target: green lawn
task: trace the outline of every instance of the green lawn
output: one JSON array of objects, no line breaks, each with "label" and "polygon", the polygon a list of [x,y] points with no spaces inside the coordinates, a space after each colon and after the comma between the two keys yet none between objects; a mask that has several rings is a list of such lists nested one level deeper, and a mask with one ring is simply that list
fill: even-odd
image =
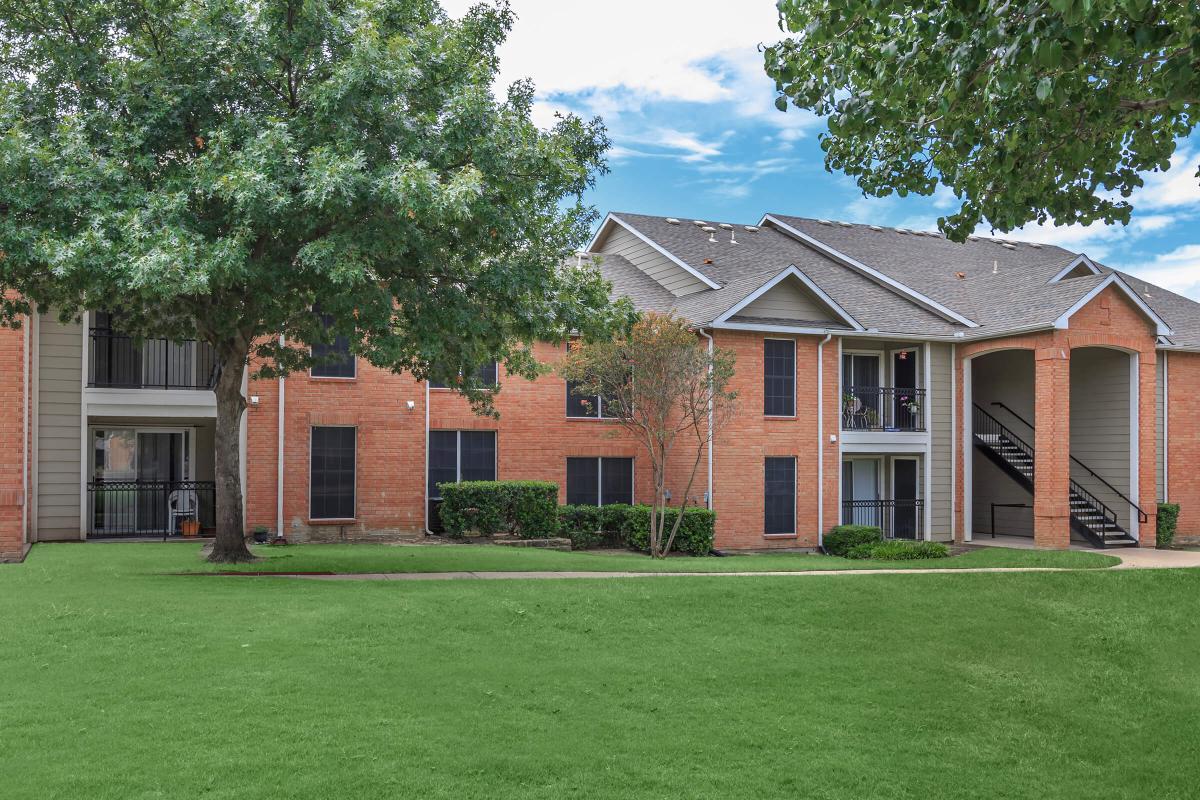
[{"label": "green lawn", "polygon": [[[1097,552],[1071,551],[1064,552],[982,548],[951,558],[903,562],[884,562],[853,560],[803,553],[750,554],[725,557],[674,557],[660,561],[633,552],[566,552],[481,545],[431,546],[348,545],[299,545],[252,548],[263,560],[247,565],[208,565],[198,560],[185,564],[190,571],[225,570],[268,572],[306,572],[315,571],[359,573],[473,571],[609,571],[665,572],[798,571],[835,569],[1025,567],[1103,568],[1117,564],[1118,558]],[[103,545],[108,546],[145,546],[154,552],[156,545]],[[175,547],[199,547],[182,543],[170,543]]]},{"label": "green lawn", "polygon": [[197,566],[195,545],[36,545],[25,564],[0,566],[0,797],[8,798],[795,798],[1194,798],[1200,730],[1200,570],[1088,570],[1042,573],[552,581],[326,582],[171,575]]}]

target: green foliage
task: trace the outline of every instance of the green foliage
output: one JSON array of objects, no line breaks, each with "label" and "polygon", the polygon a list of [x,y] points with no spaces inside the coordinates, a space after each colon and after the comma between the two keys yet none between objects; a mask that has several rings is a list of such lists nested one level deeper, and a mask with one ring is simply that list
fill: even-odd
[{"label": "green foliage", "polygon": [[1157,511],[1156,524],[1156,546],[1163,548],[1170,547],[1173,543],[1176,535],[1177,523],[1180,510],[1180,504],[1159,503]]},{"label": "green foliage", "polygon": [[949,547],[941,542],[894,540],[866,542],[855,545],[845,553],[845,557],[852,559],[869,559],[887,561],[901,561],[944,558],[949,556]]},{"label": "green foliage", "polygon": [[1129,221],[1131,206],[1124,198],[1143,183],[1138,172],[1166,169],[1177,144],[1194,128],[1200,93],[1200,16],[1195,2],[1151,2],[1147,0],[1051,0],[1049,6],[1030,0],[1002,4],[976,1],[916,4],[902,0],[781,0],[778,5],[783,27],[794,35],[765,50],[766,71],[776,82],[779,109],[791,103],[828,118],[828,132],[821,140],[828,167],[852,175],[866,195],[932,195],[940,181],[962,202],[958,212],[938,221],[945,234],[961,242],[983,220],[1006,232],[1033,220],[1061,224]]},{"label": "green foliage", "polygon": [[579,550],[605,546],[616,547],[624,545],[629,524],[629,517],[632,507],[624,504],[610,504],[605,506],[583,505],[566,505],[558,507],[559,534],[571,539],[573,549]]},{"label": "green foliage", "polygon": [[855,525],[846,524],[833,527],[823,538],[824,548],[828,554],[836,556],[846,556],[849,550],[857,546],[865,544],[872,544],[883,540],[882,530],[877,526]]},{"label": "green foliage", "polygon": [[[697,556],[706,555],[712,551],[716,517],[715,512],[699,507],[688,507],[685,512],[671,550]],[[627,546],[632,549],[646,552],[650,551],[650,526],[652,507],[647,505],[636,505],[630,508],[625,533]],[[663,544],[680,512],[675,508],[667,508]]]},{"label": "green foliage", "polygon": [[447,536],[456,537],[472,534],[487,536],[498,534],[510,534],[525,538],[546,538],[556,535],[558,528],[557,506],[558,488],[557,483],[538,481],[466,481],[438,484],[443,498],[439,511]]}]

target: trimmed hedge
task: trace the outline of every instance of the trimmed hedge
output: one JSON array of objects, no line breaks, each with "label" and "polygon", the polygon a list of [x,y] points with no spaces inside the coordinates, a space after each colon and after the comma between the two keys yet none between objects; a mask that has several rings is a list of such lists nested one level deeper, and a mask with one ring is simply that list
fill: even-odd
[{"label": "trimmed hedge", "polygon": [[512,534],[522,538],[549,538],[558,533],[558,518],[557,509],[558,485],[552,482],[534,481],[468,481],[456,483],[439,483],[443,499],[439,512],[446,534],[456,538],[471,534],[490,536],[497,534]]},{"label": "trimmed hedge", "polygon": [[830,555],[845,557],[856,546],[878,543],[883,541],[883,535],[881,530],[878,526],[856,525],[847,524],[834,527],[822,538],[826,552]]},{"label": "trimmed hedge", "polygon": [[943,558],[949,556],[949,547],[941,542],[923,541],[889,540],[855,545],[847,552],[846,557],[852,559],[867,559],[887,561],[898,561]]},{"label": "trimmed hedge", "polygon": [[1175,538],[1178,518],[1180,511],[1180,504],[1173,504],[1163,503],[1158,505],[1156,523],[1156,545],[1161,548],[1171,547]]},{"label": "trimmed hedge", "polygon": [[611,504],[603,506],[583,505],[565,505],[558,508],[559,534],[572,540],[572,549],[580,550],[602,546],[619,547],[624,546],[631,507],[625,504]]},{"label": "trimmed hedge", "polygon": [[[715,512],[708,509],[697,507],[686,508],[683,520],[673,543],[672,550],[692,555],[706,555],[712,551],[715,525]],[[625,535],[627,547],[644,552],[649,552],[649,539],[651,512],[651,507],[647,505],[638,505],[630,508],[628,515]],[[678,516],[678,509],[667,508],[664,536],[669,536],[671,528]]]}]

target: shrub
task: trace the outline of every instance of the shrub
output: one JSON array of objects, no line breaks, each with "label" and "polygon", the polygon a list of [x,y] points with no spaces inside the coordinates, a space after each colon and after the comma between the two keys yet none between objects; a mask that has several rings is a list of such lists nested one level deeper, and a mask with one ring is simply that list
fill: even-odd
[{"label": "shrub", "polygon": [[1176,533],[1177,522],[1180,511],[1180,504],[1173,504],[1163,503],[1158,505],[1156,525],[1156,545],[1161,548],[1170,547],[1173,543]]},{"label": "shrub", "polygon": [[558,528],[557,502],[558,488],[557,483],[536,481],[468,481],[457,483],[439,483],[443,499],[439,511],[447,536],[460,537],[472,532],[480,535],[511,534],[524,538],[545,538],[556,535]]},{"label": "shrub", "polygon": [[[705,508],[691,507],[686,510],[678,532],[673,543],[672,550],[693,555],[707,555],[712,549],[715,525],[715,513]],[[637,505],[629,509],[625,534],[625,542],[629,548],[649,553],[651,507],[647,505]],[[679,512],[677,508],[668,508],[666,512],[666,519],[664,536],[668,536]]]},{"label": "shrub", "polygon": [[897,561],[942,558],[949,556],[949,547],[941,542],[894,540],[859,543],[846,552],[846,557],[853,559],[869,559],[887,561]]},{"label": "shrub", "polygon": [[823,538],[824,546],[827,553],[836,556],[846,556],[851,549],[859,545],[877,543],[883,541],[882,530],[877,526],[855,525],[846,524],[834,527]]},{"label": "shrub", "polygon": [[586,549],[601,546],[621,546],[625,540],[625,532],[628,527],[631,506],[623,504],[611,504],[603,506],[583,505],[566,505],[558,507],[558,514],[560,535],[570,538],[572,542],[572,549]]}]

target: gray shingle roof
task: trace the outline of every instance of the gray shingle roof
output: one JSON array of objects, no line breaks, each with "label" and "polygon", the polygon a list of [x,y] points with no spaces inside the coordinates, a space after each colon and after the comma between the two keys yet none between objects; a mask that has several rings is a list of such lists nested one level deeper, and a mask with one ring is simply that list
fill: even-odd
[{"label": "gray shingle roof", "polygon": [[[677,297],[620,256],[603,255],[601,271],[614,285],[614,293],[630,297],[638,308],[677,312],[700,326],[712,322],[792,264],[866,328],[902,335],[939,337],[986,338],[1051,324],[1105,278],[1110,269],[1098,264],[1103,273],[1048,283],[1079,255],[1055,246],[978,237],[958,244],[935,234],[920,234],[861,224],[832,223],[778,214],[769,215],[833,249],[897,281],[980,325],[973,329],[928,310],[902,291],[884,285],[769,224],[752,232],[742,223],[732,225],[737,244],[731,244],[731,230],[719,229],[711,238],[687,217],[673,225],[663,217],[623,213],[612,214],[721,287]],[[1177,346],[1200,348],[1200,304],[1152,285],[1145,297],[1146,281],[1120,274],[1173,330],[1172,340]],[[804,326],[812,321],[754,319],[757,324]],[[821,327],[836,329],[843,326],[820,322]]]}]

